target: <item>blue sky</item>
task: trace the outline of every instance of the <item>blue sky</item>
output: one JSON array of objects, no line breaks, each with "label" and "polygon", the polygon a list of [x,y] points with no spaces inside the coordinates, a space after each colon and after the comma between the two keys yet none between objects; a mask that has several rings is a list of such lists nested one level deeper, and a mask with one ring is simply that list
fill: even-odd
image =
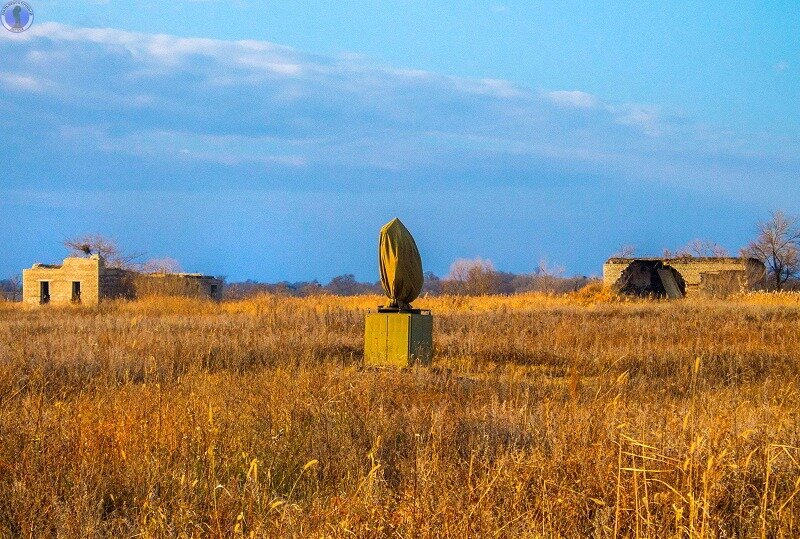
[{"label": "blue sky", "polygon": [[635,244],[643,255],[708,237],[735,251],[751,237],[754,224],[774,208],[800,214],[800,5],[795,2],[650,5],[628,2],[589,6],[582,2],[303,2],[191,1],[130,3],[34,1],[35,22],[23,35],[0,31],[0,126],[7,174],[0,186],[0,226],[6,235],[0,275],[9,275],[34,262],[61,259],[63,238],[86,233],[107,234],[132,251],[177,258],[187,270],[227,275],[231,279],[321,279],[349,272],[364,280],[377,280],[376,237],[380,225],[398,215],[416,236],[426,269],[444,275],[454,258],[482,256],[506,271],[529,272],[544,258],[576,274],[598,274],[603,260],[623,244]]}]

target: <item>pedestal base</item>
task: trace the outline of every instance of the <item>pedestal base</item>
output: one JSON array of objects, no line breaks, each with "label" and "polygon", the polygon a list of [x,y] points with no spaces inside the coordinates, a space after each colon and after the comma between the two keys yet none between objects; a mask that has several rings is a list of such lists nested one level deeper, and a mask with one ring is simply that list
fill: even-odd
[{"label": "pedestal base", "polygon": [[380,312],[367,314],[365,328],[364,364],[368,366],[388,366],[407,367],[415,364],[430,365],[432,360],[432,317],[430,313],[408,312]]}]

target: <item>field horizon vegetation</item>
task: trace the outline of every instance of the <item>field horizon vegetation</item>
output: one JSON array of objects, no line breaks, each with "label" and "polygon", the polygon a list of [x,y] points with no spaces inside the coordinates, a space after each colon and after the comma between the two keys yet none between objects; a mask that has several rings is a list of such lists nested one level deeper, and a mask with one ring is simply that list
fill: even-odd
[{"label": "field horizon vegetation", "polygon": [[271,294],[220,302],[161,296],[89,307],[33,308],[13,303],[0,304],[0,537],[796,537],[800,532],[800,331],[800,295],[793,293],[748,293],[725,299],[659,300],[620,298],[594,284],[574,293],[421,297],[414,305],[434,311],[434,366],[401,370],[365,369],[361,367],[364,315],[385,299],[376,295],[290,297]]}]

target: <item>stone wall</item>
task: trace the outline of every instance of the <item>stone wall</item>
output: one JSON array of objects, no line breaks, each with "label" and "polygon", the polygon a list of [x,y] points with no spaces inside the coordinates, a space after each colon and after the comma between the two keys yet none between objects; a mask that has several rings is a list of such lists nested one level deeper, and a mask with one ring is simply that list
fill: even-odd
[{"label": "stone wall", "polygon": [[705,273],[701,274],[701,278],[700,289],[702,294],[711,297],[723,297],[740,292],[742,290],[747,288],[747,284],[744,279],[745,273],[739,270],[730,270],[728,271],[722,271],[711,273]]},{"label": "stone wall", "polygon": [[152,274],[135,274],[132,278],[132,288],[134,297],[163,296],[178,296],[204,298],[216,300],[222,300],[223,281],[209,276],[194,274],[164,274],[154,273]]},{"label": "stone wall", "polygon": [[49,282],[50,292],[50,304],[57,305],[66,305],[74,303],[73,298],[73,282],[80,282],[80,303],[87,305],[96,305],[100,298],[100,275],[104,268],[104,263],[98,256],[88,258],[67,258],[62,265],[50,266],[36,263],[32,268],[23,270],[23,303],[39,306],[40,302],[41,281]]},{"label": "stone wall", "polygon": [[100,299],[131,299],[135,297],[135,292],[133,286],[133,280],[136,274],[135,272],[118,268],[106,268],[101,273],[100,277],[101,289]]},{"label": "stone wall", "polygon": [[[751,269],[752,264],[751,259],[733,258],[690,258],[686,259],[674,259],[665,262],[676,269],[683,277],[686,282],[686,290],[687,296],[699,294],[702,290],[701,283],[703,274],[715,275],[720,273],[736,271],[739,275],[740,281],[743,285],[742,290],[748,290],[754,288],[755,284]],[[756,264],[762,264],[756,260]]]},{"label": "stone wall", "polygon": [[636,259],[610,259],[603,265],[603,285],[607,288],[612,288],[622,275],[623,271]]}]

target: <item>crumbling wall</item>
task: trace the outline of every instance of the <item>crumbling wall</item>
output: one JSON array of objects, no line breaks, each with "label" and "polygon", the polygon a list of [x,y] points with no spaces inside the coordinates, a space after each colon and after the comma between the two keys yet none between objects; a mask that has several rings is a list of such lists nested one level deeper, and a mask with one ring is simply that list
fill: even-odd
[{"label": "crumbling wall", "polygon": [[699,292],[704,295],[714,297],[722,297],[750,290],[764,289],[766,282],[766,269],[763,263],[754,259],[744,259],[741,268],[733,270],[720,270],[708,271],[701,273],[701,280],[699,288]]},{"label": "crumbling wall", "polygon": [[746,274],[745,281],[746,290],[761,290],[767,287],[767,271],[764,263],[754,258],[747,258],[745,261],[745,270]]},{"label": "crumbling wall", "polygon": [[[738,272],[743,279],[745,276],[745,261],[748,259],[736,258],[692,258],[669,259],[669,264],[679,271],[686,281],[686,292],[687,296],[693,296],[701,293],[701,281],[704,274],[712,275],[724,272]],[[708,277],[706,282],[711,282]]]},{"label": "crumbling wall", "polygon": [[87,258],[66,258],[62,265],[52,266],[37,264],[30,268],[23,270],[23,302],[32,305],[40,305],[40,282],[45,281],[50,282],[50,305],[67,305],[73,303],[72,282],[81,282],[80,302],[85,305],[95,305],[99,302],[100,294],[100,284],[99,277],[101,270],[104,266],[101,258],[95,256]]},{"label": "crumbling wall", "polygon": [[135,290],[133,284],[136,273],[132,271],[119,268],[106,268],[100,273],[101,295],[101,299],[133,299],[135,296]]},{"label": "crumbling wall", "polygon": [[604,287],[611,289],[620,278],[623,272],[635,259],[611,259],[603,265],[603,283]]},{"label": "crumbling wall", "polygon": [[738,270],[725,270],[716,272],[707,272],[701,274],[700,293],[705,296],[712,297],[724,297],[741,292],[746,288],[746,275],[744,271]]},{"label": "crumbling wall", "polygon": [[132,279],[133,294],[136,298],[155,296],[178,296],[204,298],[219,300],[222,296],[222,280],[206,276],[191,274],[136,274]]}]

